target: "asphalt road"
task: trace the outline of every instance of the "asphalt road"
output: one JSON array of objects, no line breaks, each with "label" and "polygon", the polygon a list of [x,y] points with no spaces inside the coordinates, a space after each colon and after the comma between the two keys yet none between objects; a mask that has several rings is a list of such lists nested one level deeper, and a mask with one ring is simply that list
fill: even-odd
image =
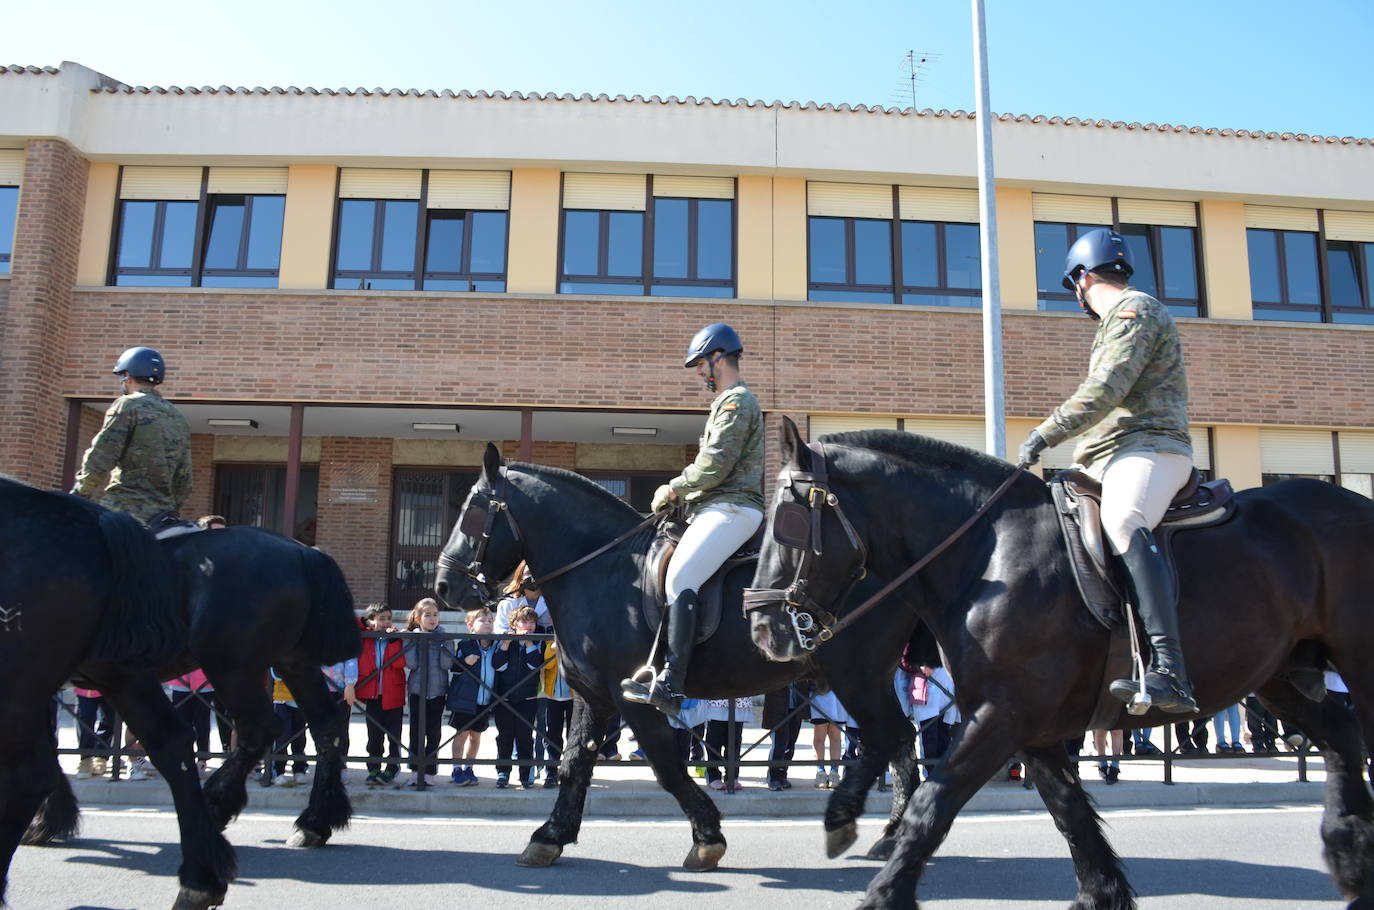
[{"label": "asphalt road", "polygon": [[[670,910],[852,908],[878,866],[855,853],[835,861],[824,859],[818,821],[729,818],[724,829],[731,845],[720,870],[696,875],[679,868],[690,839],[683,820],[588,820],[580,839],[553,868],[530,870],[512,864],[537,821],[365,816],[323,851],[303,852],[283,847],[291,815],[260,812],[241,817],[228,831],[238,851],[241,873],[225,906],[234,910],[405,908],[409,910],[528,908]],[[1288,910],[1343,907],[1321,862],[1316,806],[1104,812],[1112,839],[1140,896],[1140,910],[1230,910],[1282,907]],[[9,898],[13,910],[170,907],[179,857],[174,819],[166,809],[89,809],[82,835],[64,847],[20,848],[12,865]],[[927,871],[920,898],[925,910],[1001,910],[1066,907],[1075,893],[1074,877],[1065,844],[1043,812],[962,816]],[[880,826],[872,821],[861,826],[860,849],[874,839]]]}]

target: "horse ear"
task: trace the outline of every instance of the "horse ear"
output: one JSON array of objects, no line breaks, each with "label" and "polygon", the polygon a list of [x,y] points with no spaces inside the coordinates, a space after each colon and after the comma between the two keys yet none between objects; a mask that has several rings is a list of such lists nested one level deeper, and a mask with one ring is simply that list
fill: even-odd
[{"label": "horse ear", "polygon": [[782,420],[783,426],[781,446],[782,461],[786,465],[798,467],[802,467],[800,459],[802,452],[807,449],[806,442],[802,437],[796,424],[788,417],[784,416]]},{"label": "horse ear", "polygon": [[499,476],[499,469],[502,465],[502,459],[499,451],[495,445],[489,442],[484,453],[483,464],[483,476],[489,480],[493,480]]}]

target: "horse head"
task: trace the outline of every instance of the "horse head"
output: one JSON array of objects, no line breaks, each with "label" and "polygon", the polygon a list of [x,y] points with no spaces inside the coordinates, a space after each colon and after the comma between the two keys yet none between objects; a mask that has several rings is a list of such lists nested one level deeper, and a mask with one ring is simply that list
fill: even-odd
[{"label": "horse head", "polygon": [[510,512],[507,498],[509,487],[506,468],[496,447],[489,443],[485,450],[481,475],[469,492],[453,530],[439,557],[434,592],[447,607],[462,610],[493,603],[498,597],[497,585],[512,573],[524,554],[524,540]]},{"label": "horse head", "polygon": [[864,577],[867,549],[831,488],[824,446],[809,447],[792,421],[783,418],[782,465],[752,587],[745,592],[746,611],[751,615],[751,635],[756,646],[773,661],[806,660],[817,645],[829,639],[837,611],[855,584]]}]

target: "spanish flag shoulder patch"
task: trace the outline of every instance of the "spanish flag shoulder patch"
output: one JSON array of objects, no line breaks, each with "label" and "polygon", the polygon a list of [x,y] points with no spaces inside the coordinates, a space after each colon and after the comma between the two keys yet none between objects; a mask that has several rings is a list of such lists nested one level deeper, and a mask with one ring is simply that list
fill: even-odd
[{"label": "spanish flag shoulder patch", "polygon": [[738,409],[738,404],[734,403],[726,403],[721,406],[721,411],[733,411]]},{"label": "spanish flag shoulder patch", "polygon": [[1134,318],[1137,316],[1137,312],[1133,309],[1123,309],[1117,314],[1118,318],[1127,319]]}]

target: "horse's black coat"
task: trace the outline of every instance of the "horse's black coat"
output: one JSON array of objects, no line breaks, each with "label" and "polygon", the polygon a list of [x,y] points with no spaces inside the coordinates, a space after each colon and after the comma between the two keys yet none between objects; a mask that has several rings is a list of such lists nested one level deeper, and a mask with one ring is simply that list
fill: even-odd
[{"label": "horse's black coat", "polygon": [[[1046,486],[1028,475],[1017,482],[979,524],[870,614],[895,620],[916,613],[933,629],[957,684],[955,696],[966,723],[928,782],[911,800],[893,857],[871,884],[863,908],[913,908],[920,874],[961,807],[1018,749],[1026,750],[1046,805],[1069,842],[1080,884],[1074,908],[1132,908],[1133,894],[1060,742],[1082,733],[1102,687],[1106,632],[1087,615],[1075,588]],[[1180,535],[1177,558],[1181,582],[1181,637],[1203,716],[1257,691],[1279,716],[1301,728],[1323,749],[1328,768],[1327,809],[1322,832],[1329,864],[1343,892],[1360,907],[1371,906],[1374,821],[1355,716],[1332,700],[1317,704],[1304,698],[1278,674],[1306,655],[1326,654],[1346,679],[1364,729],[1374,729],[1374,681],[1367,658],[1374,650],[1371,600],[1374,596],[1374,502],[1329,484],[1299,480],[1238,494],[1239,514],[1223,526]],[[868,549],[867,567],[880,582],[894,577],[923,556],[984,502],[1012,468],[985,455],[910,434],[870,431],[825,438],[831,487]],[[824,557],[813,564],[811,593],[821,604],[832,604],[859,559],[833,521],[826,524]],[[754,586],[783,587],[795,574],[795,556],[766,537]],[[779,609],[770,607],[755,618],[754,637],[775,659],[795,659]],[[811,457],[791,422],[784,427],[783,460],[793,469],[807,470]],[[1122,728],[1160,725],[1176,718],[1153,711],[1141,717],[1122,716]],[[896,647],[878,636],[867,643],[889,660]],[[847,637],[869,637],[856,626],[819,649],[836,648]]]},{"label": "horse's black coat", "polygon": [[0,477],[0,603],[14,619],[0,633],[0,779],[0,902],[12,856],[40,804],[53,790],[57,759],[48,717],[51,696],[76,672],[100,676],[102,691],[142,742],[173,793],[180,827],[182,855],[180,907],[203,907],[218,903],[236,872],[233,851],[211,822],[194,767],[192,734],[172,710],[152,669],[156,661],[170,659],[184,640],[187,629],[175,605],[172,568],[152,537],[133,520],[71,496],[46,492]]},{"label": "horse's black coat", "polygon": [[[619,681],[644,663],[656,630],[646,627],[641,615],[640,566],[653,532],[647,530],[575,570],[545,583],[544,592],[554,620],[563,669],[578,698],[560,773],[560,793],[550,819],[532,835],[531,845],[553,848],[549,858],[577,838],[586,790],[607,719],[617,709],[633,729],[662,786],[676,797],[691,823],[696,848],[724,849],[718,810],[688,774],[676,751],[671,729],[659,711],[621,700]],[[829,650],[816,665],[766,661],[750,641],[740,602],[748,572],[737,571],[727,580],[724,613],[718,633],[696,648],[686,685],[689,697],[720,698],[768,692],[810,674],[827,680],[864,730],[865,753],[859,766],[833,793],[824,819],[832,852],[847,846],[868,789],[890,759],[897,761],[895,812],[875,851],[885,856],[915,774],[911,754],[913,731],[897,704],[890,677],[902,645],[915,629],[914,617],[867,623],[862,634]],[[514,463],[506,468],[508,505],[524,539],[521,547],[505,521],[497,521],[483,558],[487,579],[507,577],[524,557],[537,578],[555,571],[634,527],[641,517],[613,495],[580,475],[554,468]],[[449,567],[470,564],[476,543],[459,525],[446,545],[435,590],[453,604],[469,604],[485,594]],[[497,451],[489,446],[482,478],[464,506],[485,509],[501,465]],[[874,658],[863,637],[884,636],[897,644],[893,651]]]}]

